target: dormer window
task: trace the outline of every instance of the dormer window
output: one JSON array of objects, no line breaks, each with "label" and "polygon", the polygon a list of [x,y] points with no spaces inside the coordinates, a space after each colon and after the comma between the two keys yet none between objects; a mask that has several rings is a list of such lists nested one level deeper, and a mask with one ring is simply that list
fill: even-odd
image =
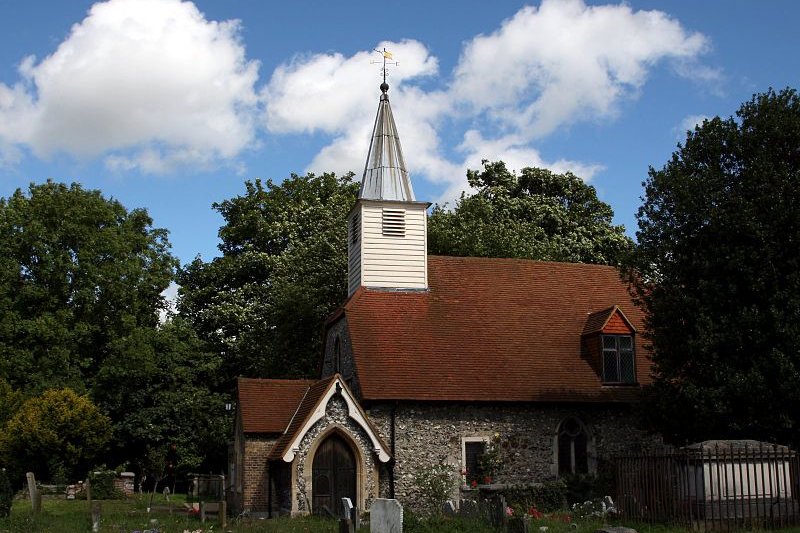
[{"label": "dormer window", "polygon": [[603,382],[609,384],[632,384],[636,383],[633,335],[602,335],[603,351],[602,359],[603,371]]},{"label": "dormer window", "polygon": [[618,306],[615,305],[604,310],[589,314],[582,333],[584,350],[604,385],[628,385],[637,384],[635,362],[635,341],[636,329]]}]

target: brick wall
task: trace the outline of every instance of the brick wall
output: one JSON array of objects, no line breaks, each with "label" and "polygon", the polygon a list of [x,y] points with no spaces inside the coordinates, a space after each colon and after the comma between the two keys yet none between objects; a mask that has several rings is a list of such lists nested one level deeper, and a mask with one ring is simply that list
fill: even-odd
[{"label": "brick wall", "polygon": [[267,511],[268,497],[268,487],[267,483],[268,465],[267,458],[277,439],[248,435],[245,440],[243,474],[244,488],[242,499],[243,508],[250,511],[259,512]]}]

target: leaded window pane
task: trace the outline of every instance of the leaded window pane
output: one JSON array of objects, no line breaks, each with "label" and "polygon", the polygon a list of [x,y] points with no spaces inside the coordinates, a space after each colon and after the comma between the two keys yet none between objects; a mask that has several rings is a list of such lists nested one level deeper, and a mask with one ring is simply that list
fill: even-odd
[{"label": "leaded window pane", "polygon": [[603,367],[604,381],[609,382],[619,382],[618,356],[616,351],[604,351],[603,356]]},{"label": "leaded window pane", "polygon": [[624,383],[635,383],[635,373],[633,352],[628,351],[620,353],[620,381]]},{"label": "leaded window pane", "polygon": [[617,337],[610,335],[604,335],[603,338],[603,348],[606,350],[617,350],[617,345],[616,341]]},{"label": "leaded window pane", "polygon": [[617,338],[619,342],[619,347],[620,351],[628,351],[632,350],[632,336],[619,336]]}]

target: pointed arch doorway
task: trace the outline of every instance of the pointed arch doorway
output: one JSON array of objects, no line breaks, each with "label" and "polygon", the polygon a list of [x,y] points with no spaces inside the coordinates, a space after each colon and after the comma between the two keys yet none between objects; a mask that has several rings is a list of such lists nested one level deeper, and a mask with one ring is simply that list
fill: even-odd
[{"label": "pointed arch doorway", "polygon": [[333,433],[322,442],[318,448],[314,457],[312,468],[312,507],[314,514],[335,517],[340,516],[341,498],[348,497],[356,505],[356,465],[354,453],[342,436],[337,433]]}]

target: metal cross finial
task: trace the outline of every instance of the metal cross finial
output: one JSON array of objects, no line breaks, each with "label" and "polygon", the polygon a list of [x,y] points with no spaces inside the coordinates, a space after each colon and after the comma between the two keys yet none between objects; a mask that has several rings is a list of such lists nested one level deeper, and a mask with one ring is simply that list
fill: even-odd
[{"label": "metal cross finial", "polygon": [[[386,50],[385,46],[382,50],[374,49],[374,51],[382,55],[382,67],[381,71],[383,79],[382,87],[387,85],[386,80],[388,73],[387,65],[391,65],[398,66],[399,62],[395,61],[391,61],[393,57],[392,53]],[[371,61],[370,64],[374,64],[381,63],[380,61]]]}]

